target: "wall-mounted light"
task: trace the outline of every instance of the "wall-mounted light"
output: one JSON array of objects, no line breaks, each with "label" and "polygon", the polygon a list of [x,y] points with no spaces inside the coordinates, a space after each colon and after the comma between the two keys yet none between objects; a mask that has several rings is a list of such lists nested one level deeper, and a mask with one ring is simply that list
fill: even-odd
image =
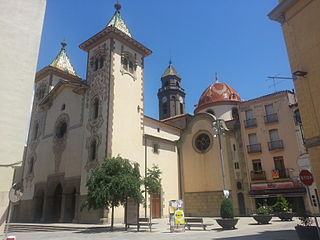
[{"label": "wall-mounted light", "polygon": [[297,77],[303,77],[307,75],[308,73],[309,72],[301,71],[296,71],[291,74]]}]

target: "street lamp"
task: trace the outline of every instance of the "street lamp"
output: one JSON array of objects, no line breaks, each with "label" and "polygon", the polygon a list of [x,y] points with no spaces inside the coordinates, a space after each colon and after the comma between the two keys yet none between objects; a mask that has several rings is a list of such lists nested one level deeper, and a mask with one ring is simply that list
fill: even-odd
[{"label": "street lamp", "polygon": [[213,127],[214,137],[216,137],[218,138],[219,146],[219,153],[221,165],[222,176],[223,182],[223,186],[224,190],[223,191],[225,198],[228,198],[229,194],[229,191],[227,190],[225,177],[224,166],[224,161],[222,147],[221,140],[221,136],[225,135],[225,131],[227,131],[229,130],[226,125],[224,120],[222,119],[217,119],[213,121]]}]

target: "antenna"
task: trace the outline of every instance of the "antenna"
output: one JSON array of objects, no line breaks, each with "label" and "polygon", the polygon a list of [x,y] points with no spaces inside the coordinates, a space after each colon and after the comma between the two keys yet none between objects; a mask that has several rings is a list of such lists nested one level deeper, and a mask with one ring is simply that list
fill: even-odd
[{"label": "antenna", "polygon": [[279,79],[284,80],[293,80],[293,78],[291,77],[281,77],[276,75],[274,76],[268,76],[268,79],[266,80],[271,80],[271,78],[273,82],[272,85],[274,88],[275,93],[277,91],[276,86],[282,82],[276,82],[276,80],[281,80]]}]

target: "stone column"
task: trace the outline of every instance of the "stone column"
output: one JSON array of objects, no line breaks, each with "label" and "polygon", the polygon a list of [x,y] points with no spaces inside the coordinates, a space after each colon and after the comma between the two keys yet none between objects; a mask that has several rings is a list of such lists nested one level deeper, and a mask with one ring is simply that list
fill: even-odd
[{"label": "stone column", "polygon": [[46,195],[45,193],[44,198],[44,200],[42,214],[40,221],[41,222],[45,222],[49,220],[52,210],[51,207],[52,209],[52,205],[53,199],[51,195],[51,197]]},{"label": "stone column", "polygon": [[79,202],[80,200],[79,193],[75,193],[75,206],[74,213],[74,217],[72,221],[74,223],[78,223],[79,221],[79,217],[77,216],[79,216],[78,212],[80,211]]},{"label": "stone column", "polygon": [[60,213],[60,217],[59,222],[64,222],[65,218],[66,201],[67,194],[63,193],[62,194],[61,204]]}]

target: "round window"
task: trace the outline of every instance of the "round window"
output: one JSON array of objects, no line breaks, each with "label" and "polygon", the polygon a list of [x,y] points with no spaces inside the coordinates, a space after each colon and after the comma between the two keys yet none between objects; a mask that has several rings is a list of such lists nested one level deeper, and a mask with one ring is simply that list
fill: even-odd
[{"label": "round window", "polygon": [[63,122],[59,124],[56,131],[56,137],[59,138],[63,138],[66,133],[67,129],[67,123],[65,122]]},{"label": "round window", "polygon": [[211,141],[210,137],[206,134],[204,133],[202,133],[198,135],[195,140],[195,146],[198,150],[202,152],[205,151],[209,148]]}]

